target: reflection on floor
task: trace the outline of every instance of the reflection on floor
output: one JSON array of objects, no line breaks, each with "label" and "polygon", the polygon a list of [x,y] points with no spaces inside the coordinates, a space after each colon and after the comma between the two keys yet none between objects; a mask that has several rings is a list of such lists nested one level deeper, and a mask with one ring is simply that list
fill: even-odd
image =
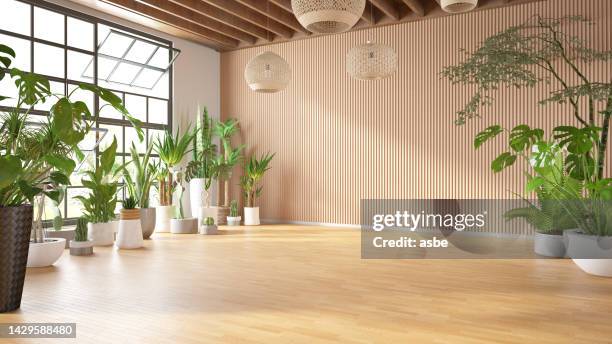
[{"label": "reflection on floor", "polygon": [[[609,343],[611,336],[612,280],[586,275],[568,260],[361,260],[359,230],[287,225],[222,228],[222,235],[214,236],[155,234],[142,250],[126,251],[96,247],[94,257],[72,257],[66,252],[55,267],[28,270],[22,308],[17,313],[0,315],[1,322],[76,322],[78,343],[319,343],[463,343],[529,343]],[[47,343],[33,339],[30,343]]]}]

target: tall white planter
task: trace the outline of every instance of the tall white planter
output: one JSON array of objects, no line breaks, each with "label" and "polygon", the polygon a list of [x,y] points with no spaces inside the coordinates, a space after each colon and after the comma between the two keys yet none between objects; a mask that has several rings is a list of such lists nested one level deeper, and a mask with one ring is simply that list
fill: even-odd
[{"label": "tall white planter", "polygon": [[192,212],[192,216],[198,216],[197,211],[199,209],[205,204],[203,192],[204,193],[204,178],[194,178],[190,180],[189,189],[190,203]]},{"label": "tall white planter", "polygon": [[116,244],[117,248],[122,249],[134,249],[143,247],[144,242],[140,218],[140,209],[130,209],[128,210],[122,210],[121,214],[121,218],[119,222],[119,227]]},{"label": "tall white planter", "polygon": [[244,225],[251,226],[260,225],[259,211],[259,207],[245,207],[244,210]]},{"label": "tall white planter", "polygon": [[113,244],[114,240],[115,229],[115,225],[111,222],[107,222],[105,223],[88,223],[88,240],[91,240],[95,246],[109,246]]},{"label": "tall white planter", "polygon": [[156,233],[165,233],[170,232],[170,219],[174,218],[175,212],[175,207],[171,205],[169,206],[160,206],[156,207],[156,211],[155,230]]}]

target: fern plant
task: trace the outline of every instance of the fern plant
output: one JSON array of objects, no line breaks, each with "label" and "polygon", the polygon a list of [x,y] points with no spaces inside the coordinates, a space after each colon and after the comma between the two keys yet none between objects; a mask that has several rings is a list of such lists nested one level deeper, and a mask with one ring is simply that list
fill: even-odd
[{"label": "fern plant", "polygon": [[243,195],[245,199],[246,207],[254,207],[256,198],[260,197],[262,190],[262,186],[259,184],[266,171],[270,169],[269,165],[275,154],[264,153],[258,160],[255,156],[250,158],[244,167],[244,174],[239,181],[243,191]]},{"label": "fern plant", "polygon": [[73,240],[80,242],[87,241],[88,239],[88,225],[87,227],[88,222],[86,218],[84,217],[78,217],[75,232],[75,239]]}]

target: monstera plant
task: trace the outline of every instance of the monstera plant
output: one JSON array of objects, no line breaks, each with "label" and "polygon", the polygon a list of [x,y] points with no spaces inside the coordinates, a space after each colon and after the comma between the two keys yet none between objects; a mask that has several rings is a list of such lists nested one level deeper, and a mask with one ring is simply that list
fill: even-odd
[{"label": "monstera plant", "polygon": [[[493,94],[502,87],[522,89],[548,83],[554,88],[547,97],[539,101],[540,105],[555,104],[564,105],[566,110],[552,121],[558,124],[552,128],[532,128],[524,124],[507,129],[499,125],[490,126],[476,136],[474,143],[475,148],[503,133],[508,135],[508,148],[492,161],[491,168],[494,172],[499,172],[515,164],[518,157],[534,163],[528,164],[527,192],[535,191],[541,201],[556,200],[583,235],[612,236],[612,218],[609,205],[612,192],[612,180],[604,172],[607,161],[610,124],[612,113],[612,81],[609,75],[589,75],[589,64],[609,64],[612,60],[612,50],[605,51],[589,48],[584,38],[563,31],[570,25],[591,25],[591,22],[580,16],[572,16],[560,18],[546,18],[534,16],[522,24],[510,27],[488,38],[460,64],[444,68],[442,75],[454,83],[473,87],[476,91],[463,109],[457,112],[456,124],[463,125],[471,119],[478,117],[482,106],[489,105],[494,101]],[[545,129],[550,130],[552,136],[545,139]]]},{"label": "monstera plant", "polygon": [[[15,85],[15,94],[4,94],[0,96],[0,101],[13,97],[15,106],[1,113],[0,138],[0,209],[0,231],[6,240],[7,249],[0,253],[1,265],[9,268],[1,270],[7,274],[0,277],[0,312],[18,308],[20,304],[31,229],[33,230],[34,245],[44,244],[45,238],[41,223],[45,196],[57,202],[61,194],[59,188],[70,183],[70,176],[76,165],[74,159],[84,158],[79,145],[95,123],[98,111],[92,112],[84,102],[71,99],[76,89],[91,92],[120,112],[138,128],[138,133],[142,138],[142,130],[138,127],[139,122],[131,117],[123,105],[121,99],[111,92],[94,85],[82,84],[68,95],[51,93],[49,81],[45,77],[10,67],[15,55],[14,49],[0,43],[0,80],[9,77]],[[48,114],[42,122],[39,115],[33,115],[32,111],[35,106],[47,101],[54,102]],[[33,203],[36,204],[36,216],[33,221]],[[32,120],[32,116],[37,116],[38,120]]]}]

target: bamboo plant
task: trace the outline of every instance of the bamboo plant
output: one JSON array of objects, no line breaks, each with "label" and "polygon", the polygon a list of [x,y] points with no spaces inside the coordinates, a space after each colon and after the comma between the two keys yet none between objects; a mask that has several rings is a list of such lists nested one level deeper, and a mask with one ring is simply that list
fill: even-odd
[{"label": "bamboo plant", "polygon": [[194,133],[194,138],[192,144],[192,158],[187,167],[185,177],[187,182],[194,178],[200,178],[204,179],[204,198],[206,207],[210,207],[210,199],[209,190],[212,185],[213,180],[217,179],[218,173],[218,166],[216,158],[217,152],[217,147],[213,142],[213,136],[214,120],[209,116],[207,108],[204,107],[202,114],[198,116]]},{"label": "bamboo plant", "polygon": [[239,130],[239,122],[234,119],[227,119],[229,120],[217,122],[214,127],[214,132],[220,140],[223,151],[217,158],[218,179],[223,182],[224,188],[223,207],[229,207],[229,181],[231,178],[233,168],[242,160],[242,151],[244,148],[244,144],[235,148],[232,146],[231,139]]},{"label": "bamboo plant", "polygon": [[260,197],[263,187],[259,184],[266,171],[270,169],[269,165],[275,154],[264,153],[258,160],[254,155],[247,161],[244,167],[244,175],[241,177],[240,184],[242,188],[246,207],[254,207],[256,198]]}]

